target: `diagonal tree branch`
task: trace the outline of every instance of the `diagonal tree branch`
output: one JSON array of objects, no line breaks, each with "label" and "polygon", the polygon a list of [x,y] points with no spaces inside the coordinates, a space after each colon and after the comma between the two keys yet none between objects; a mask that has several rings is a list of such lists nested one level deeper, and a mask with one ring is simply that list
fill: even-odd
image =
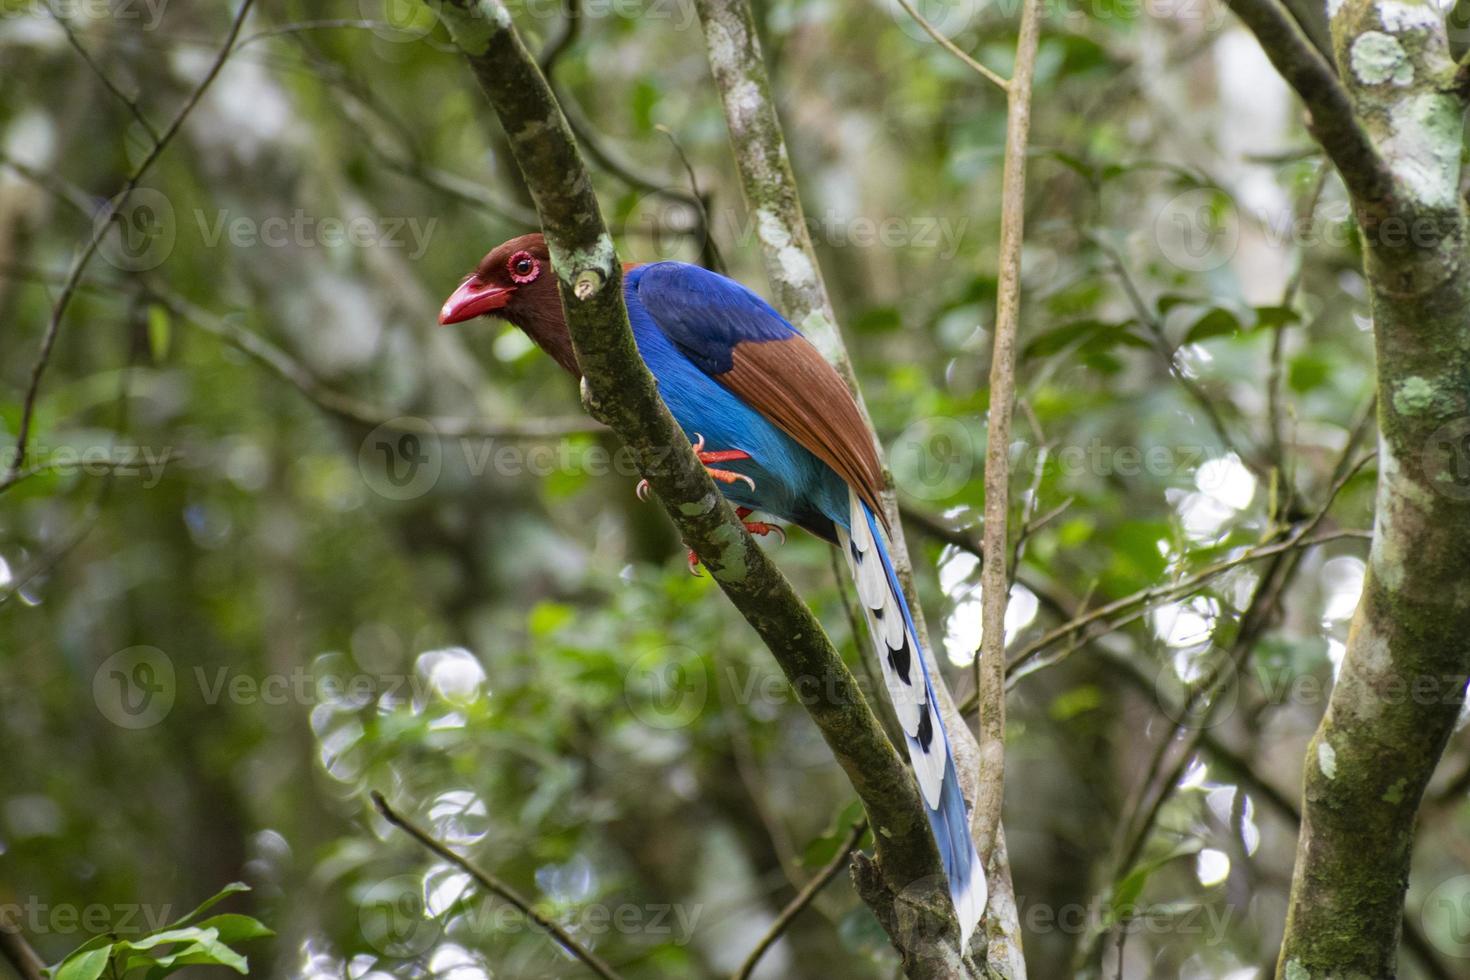
[{"label": "diagonal tree branch", "polygon": [[[543,222],[577,358],[584,375],[584,399],[590,412],[621,436],[688,545],[701,556],[714,579],[764,641],[790,681],[799,687],[817,679],[820,694],[802,701],[860,797],[874,829],[878,867],[891,888],[900,890],[918,881],[942,882],[942,869],[914,781],[818,621],[737,520],[732,509],[693,454],[687,439],[659,398],[653,378],[639,356],[628,323],[621,285],[621,270],[590,181],[553,94],[499,0],[447,0],[437,8],[499,118]],[[941,886],[921,909],[930,924],[925,938],[959,935]],[[933,969],[914,976],[965,975]]]},{"label": "diagonal tree branch", "polygon": [[556,922],[537,911],[534,906],[506,883],[455,852],[394,810],[380,792],[372,791],[371,796],[373,804],[383,818],[403,831],[432,853],[462,870],[472,878],[481,889],[506,901],[555,939],[559,944],[604,980],[622,980],[619,974],[594,952],[579,942]]},{"label": "diagonal tree branch", "polygon": [[896,0],[904,10],[934,41],[973,71],[992,83],[1002,91],[1009,92],[1011,84],[1004,77],[969,55],[936,27],[915,8],[910,0]]},{"label": "diagonal tree branch", "polygon": [[819,872],[810,880],[782,911],[732,976],[732,980],[748,980],[763,956],[796,918],[848,863],[850,856],[869,827],[861,821],[853,826],[837,852]]},{"label": "diagonal tree branch", "polygon": [[1229,6],[1256,38],[1275,67],[1300,98],[1309,112],[1309,127],[1339,171],[1365,218],[1380,216],[1389,209],[1393,180],[1384,160],[1356,118],[1349,96],[1328,59],[1316,48],[1278,0],[1227,0]]}]

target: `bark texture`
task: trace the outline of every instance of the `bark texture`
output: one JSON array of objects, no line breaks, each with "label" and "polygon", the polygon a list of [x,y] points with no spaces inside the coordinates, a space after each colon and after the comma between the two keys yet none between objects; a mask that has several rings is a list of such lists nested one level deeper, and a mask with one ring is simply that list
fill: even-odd
[{"label": "bark texture", "polygon": [[1470,453],[1470,282],[1466,251],[1466,210],[1461,194],[1461,122],[1465,109],[1440,12],[1430,4],[1400,0],[1351,0],[1329,4],[1335,73],[1271,1],[1234,0],[1233,6],[1307,104],[1315,131],[1351,192],[1361,234],[1375,330],[1380,441],[1375,527],[1366,581],[1337,683],[1305,759],[1302,823],[1278,978],[1393,978],[1419,802],[1458,718],[1470,669]]}]

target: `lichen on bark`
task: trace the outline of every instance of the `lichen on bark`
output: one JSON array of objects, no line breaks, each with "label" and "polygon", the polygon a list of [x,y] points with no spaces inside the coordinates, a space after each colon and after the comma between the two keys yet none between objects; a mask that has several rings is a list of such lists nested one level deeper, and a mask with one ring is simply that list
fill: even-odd
[{"label": "lichen on bark", "polygon": [[1459,716],[1470,666],[1470,590],[1470,504],[1446,478],[1460,446],[1444,434],[1470,428],[1470,282],[1466,276],[1466,209],[1460,194],[1460,97],[1448,82],[1454,73],[1442,20],[1427,4],[1384,0],[1348,0],[1332,7],[1331,28],[1341,82],[1353,116],[1336,124],[1360,126],[1389,176],[1382,195],[1364,194],[1369,182],[1338,157],[1359,219],[1374,327],[1380,432],[1375,524],[1368,570],[1337,682],[1304,764],[1303,817],[1278,978],[1393,977],[1411,861],[1415,817],[1425,788]]}]

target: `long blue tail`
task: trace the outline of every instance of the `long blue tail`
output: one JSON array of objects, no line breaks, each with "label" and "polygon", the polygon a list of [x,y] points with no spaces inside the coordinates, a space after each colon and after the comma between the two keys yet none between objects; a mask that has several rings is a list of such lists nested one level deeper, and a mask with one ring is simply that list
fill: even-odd
[{"label": "long blue tail", "polygon": [[839,541],[847,555],[889,693],[905,735],[909,753],[948,880],[950,893],[962,931],[962,943],[967,945],[986,907],[987,888],[981,863],[970,836],[968,814],[945,729],[937,707],[923,651],[876,518],[854,491],[850,493],[850,527],[838,529]]}]

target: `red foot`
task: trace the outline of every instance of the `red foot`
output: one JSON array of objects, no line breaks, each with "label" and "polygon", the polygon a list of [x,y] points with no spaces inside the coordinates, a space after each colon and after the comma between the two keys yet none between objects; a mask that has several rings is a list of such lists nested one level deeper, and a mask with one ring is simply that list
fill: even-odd
[{"label": "red foot", "polygon": [[[755,481],[747,475],[720,468],[712,467],[706,464],[746,460],[751,458],[749,454],[740,450],[704,451],[705,440],[701,434],[697,433],[692,447],[700,462],[706,465],[706,470],[713,480],[727,484],[743,481],[754,491],[756,487]],[[640,500],[647,501],[650,490],[648,480],[640,480],[635,489],[635,493]]]},{"label": "red foot", "polygon": [[[752,458],[749,454],[740,450],[704,451],[705,441],[702,434],[696,433],[692,448],[700,462],[705,464],[738,461]],[[755,491],[755,481],[747,475],[706,465],[707,472],[715,480],[728,484],[743,480],[751,489]]]}]

